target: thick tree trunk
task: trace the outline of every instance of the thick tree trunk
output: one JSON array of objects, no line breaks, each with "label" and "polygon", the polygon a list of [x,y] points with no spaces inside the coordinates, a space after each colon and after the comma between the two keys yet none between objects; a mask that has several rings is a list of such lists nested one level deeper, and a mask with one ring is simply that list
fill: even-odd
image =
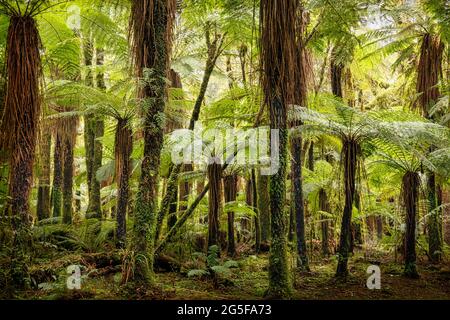
[{"label": "thick tree trunk", "polygon": [[[157,202],[158,175],[160,164],[160,157],[163,144],[164,127],[161,118],[165,111],[166,91],[166,81],[170,52],[170,41],[171,29],[173,24],[175,4],[172,0],[133,0],[132,5],[131,26],[133,38],[133,58],[136,76],[143,79],[145,84],[139,91],[144,128],[144,149],[138,193],[136,197],[135,210],[134,234],[132,246],[134,251],[140,258],[135,260],[133,266],[133,280],[138,284],[146,285],[153,280],[153,254],[155,224],[156,220]],[[152,70],[151,74],[145,71]],[[145,23],[150,21],[154,23]]]},{"label": "thick tree trunk", "polygon": [[356,170],[358,149],[359,147],[357,142],[352,140],[345,140],[344,142],[342,154],[344,170],[345,198],[345,204],[342,218],[340,238],[338,252],[338,264],[336,274],[337,277],[346,277],[348,274],[348,267],[347,267],[350,249],[351,237],[351,226],[353,203],[355,195]]},{"label": "thick tree trunk", "polygon": [[279,99],[277,99],[271,102],[272,107],[271,114],[271,129],[279,129],[279,159],[280,169],[270,178],[270,199],[271,221],[271,243],[269,261],[269,288],[268,295],[275,297],[283,297],[290,294],[291,286],[288,271],[286,232],[286,220],[284,215],[286,184],[287,158],[287,151],[288,133],[286,127],[285,105],[284,107]]},{"label": "thick tree trunk", "polygon": [[[292,290],[288,269],[286,229],[285,207],[286,197],[287,150],[288,145],[287,110],[288,104],[293,102],[296,81],[299,75],[292,68],[297,65],[295,59],[297,52],[296,31],[297,15],[300,4],[295,0],[277,1],[267,0],[261,0],[260,5],[261,45],[261,63],[263,92],[270,111],[270,130],[277,130],[279,138],[276,142],[271,137],[272,153],[276,147],[279,155],[278,170],[270,177],[271,240],[269,263],[269,286],[266,296],[270,298],[284,298],[290,295]],[[278,12],[284,14],[274,14]]]},{"label": "thick tree trunk", "polygon": [[50,173],[51,151],[51,135],[48,127],[45,127],[42,137],[42,142],[40,148],[40,157],[39,161],[40,166],[39,179],[38,193],[37,210],[37,216],[38,220],[46,219],[50,217],[51,206],[50,191]]},{"label": "thick tree trunk", "polygon": [[[223,177],[224,191],[224,197],[226,203],[236,201],[237,193],[237,175],[234,174]],[[227,241],[228,245],[227,248],[228,256],[234,257],[236,253],[235,240],[234,216],[234,212],[228,212],[227,217]]]},{"label": "thick tree trunk", "polygon": [[207,173],[210,187],[209,191],[208,202],[208,243],[207,247],[214,245],[220,246],[219,238],[220,226],[220,217],[222,210],[222,165],[214,163],[209,165],[208,164]]},{"label": "thick tree trunk", "polygon": [[[13,224],[15,240],[19,241],[20,248],[15,249],[24,253],[28,250],[26,238],[31,219],[29,208],[29,201],[33,180],[33,166],[35,158],[36,143],[39,126],[39,118],[41,109],[40,88],[40,79],[42,70],[40,56],[40,40],[35,20],[30,16],[13,15],[10,18],[6,42],[6,56],[7,82],[3,113],[0,123],[0,149],[7,151],[9,155],[9,203],[14,220]],[[20,281],[23,286],[23,279],[14,279]],[[25,262],[20,258],[20,263]]]}]

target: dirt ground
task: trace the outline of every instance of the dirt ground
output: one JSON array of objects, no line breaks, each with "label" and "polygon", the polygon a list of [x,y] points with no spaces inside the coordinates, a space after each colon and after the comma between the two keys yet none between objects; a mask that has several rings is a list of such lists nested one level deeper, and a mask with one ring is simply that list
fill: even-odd
[{"label": "dirt ground", "polygon": [[[336,265],[335,258],[321,259],[315,260],[310,262],[311,272],[295,272],[293,281],[294,291],[291,299],[310,300],[329,300],[352,299],[375,300],[431,299],[450,300],[450,263],[446,261],[439,265],[432,265],[424,261],[419,261],[418,268],[420,275],[420,279],[408,279],[402,276],[402,266],[400,261],[396,262],[389,256],[378,253],[370,256],[356,253],[349,262],[350,277],[344,282],[333,277]],[[145,299],[190,300],[229,300],[234,299],[253,300],[264,299],[264,294],[268,285],[268,275],[267,268],[268,258],[267,254],[257,256],[251,255],[237,260],[239,266],[217,282],[207,278],[196,278],[188,277],[186,272],[165,272],[156,274],[156,284],[151,291],[139,292],[127,290],[120,286],[120,270],[116,269],[106,275],[99,275],[91,271],[88,276],[82,276],[82,290],[66,290],[64,276],[57,279],[52,283],[40,285],[40,289],[24,292],[19,297],[31,299]],[[367,277],[367,267],[373,264],[378,264],[381,270],[381,290],[369,290],[366,285]]]}]

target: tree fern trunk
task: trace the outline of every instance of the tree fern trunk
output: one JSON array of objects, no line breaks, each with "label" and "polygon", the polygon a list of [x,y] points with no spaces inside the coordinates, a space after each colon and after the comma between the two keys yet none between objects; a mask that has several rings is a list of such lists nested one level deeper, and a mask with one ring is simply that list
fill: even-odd
[{"label": "tree fern trunk", "polygon": [[158,173],[160,165],[160,157],[163,144],[165,103],[167,97],[166,82],[171,44],[171,31],[174,17],[175,3],[171,0],[133,0],[131,18],[133,58],[136,76],[144,79],[145,84],[139,91],[144,128],[144,155],[141,167],[141,173],[135,207],[134,237],[132,245],[133,249],[139,257],[133,264],[133,280],[138,284],[146,285],[153,280],[153,251],[157,204]]},{"label": "tree fern trunk", "polygon": [[351,140],[345,140],[342,153],[344,170],[345,199],[345,203],[341,225],[341,231],[338,252],[338,264],[336,274],[337,277],[346,277],[348,274],[348,260],[350,251],[351,239],[351,226],[353,203],[355,193],[356,171],[358,149],[359,147],[355,141]]},{"label": "tree fern trunk", "polygon": [[39,162],[40,166],[39,179],[38,193],[37,210],[37,214],[38,220],[46,219],[50,217],[51,204],[50,199],[50,181],[51,143],[51,135],[49,131],[49,128],[45,126],[43,130],[42,138],[42,142],[40,148],[40,155]]},{"label": "tree fern trunk", "polygon": [[[234,174],[227,176],[223,178],[224,190],[224,197],[226,203],[236,201],[237,193],[237,176]],[[227,217],[227,241],[228,245],[227,248],[228,256],[232,257],[236,255],[235,239],[234,216],[234,212],[228,212]]]},{"label": "tree fern trunk", "polygon": [[54,157],[53,160],[53,176],[52,195],[53,217],[57,217],[61,216],[62,208],[62,191],[63,171],[62,173],[63,167],[63,145],[61,135],[60,133],[56,133],[55,136]]}]

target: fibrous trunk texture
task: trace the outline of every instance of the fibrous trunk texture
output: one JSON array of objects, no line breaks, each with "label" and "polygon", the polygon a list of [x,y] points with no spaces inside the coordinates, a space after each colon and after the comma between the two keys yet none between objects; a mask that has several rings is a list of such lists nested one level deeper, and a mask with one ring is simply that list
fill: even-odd
[{"label": "fibrous trunk texture", "polygon": [[48,127],[44,126],[43,132],[41,138],[39,164],[39,180],[38,193],[37,210],[37,214],[38,220],[46,219],[50,217],[51,210],[50,187],[50,180],[51,146],[51,135]]},{"label": "fibrous trunk texture", "polygon": [[163,119],[167,94],[166,83],[171,45],[175,4],[174,0],[133,0],[130,26],[132,35],[133,62],[136,76],[144,80],[144,84],[139,91],[139,97],[141,101],[141,113],[143,118],[144,132],[144,155],[141,167],[141,174],[138,193],[136,198],[134,230],[133,249],[139,257],[133,265],[133,279],[136,283],[147,284],[153,280],[153,251],[158,179],[158,174],[160,163],[160,156],[163,144],[164,124]]},{"label": "fibrous trunk texture", "polygon": [[40,40],[36,24],[33,18],[29,16],[11,16],[7,36],[6,60],[8,80],[6,89],[5,104],[1,123],[0,140],[3,149],[8,150],[10,167],[9,188],[10,207],[14,217],[14,226],[17,230],[22,227],[27,228],[31,221],[29,209],[29,200],[33,179],[33,165],[35,157],[36,143],[39,125],[39,119],[41,108],[41,99],[39,89],[41,75]]},{"label": "fibrous trunk texture", "polygon": [[[224,189],[224,197],[226,203],[236,201],[237,193],[237,174],[226,175],[223,179]],[[228,212],[227,215],[227,250],[228,256],[232,257],[236,255],[235,239],[234,216],[234,212]]]},{"label": "fibrous trunk texture", "polygon": [[209,191],[208,202],[208,248],[213,245],[218,245],[220,249],[219,239],[220,225],[220,217],[222,210],[222,164],[213,163],[213,164],[208,165],[207,172],[210,187]]},{"label": "fibrous trunk texture", "polygon": [[296,28],[298,1],[294,0],[279,1],[261,0],[260,5],[262,85],[266,103],[270,111],[270,126],[272,130],[278,130],[279,136],[278,141],[274,141],[273,146],[279,150],[279,169],[270,179],[271,240],[269,263],[269,285],[267,296],[273,298],[281,298],[289,296],[292,289],[288,271],[285,207],[286,185],[287,155],[288,132],[287,127],[287,106],[293,99],[295,72],[292,68],[295,64]]},{"label": "fibrous trunk texture", "polygon": [[131,156],[133,145],[133,136],[128,119],[118,119],[117,122],[115,137],[115,155],[116,175],[116,179],[118,186],[118,190],[116,210],[116,217],[117,225],[116,229],[117,243],[117,247],[125,247],[126,241],[126,216],[129,199],[129,179],[131,171]]},{"label": "fibrous trunk texture", "polygon": [[405,261],[405,267],[404,272],[405,276],[414,278],[418,277],[416,265],[416,251],[415,247],[416,241],[416,223],[418,208],[419,194],[420,178],[417,172],[408,172],[403,176],[402,185],[402,204],[405,210],[406,218],[406,224],[405,245],[404,243],[405,251],[404,257]]},{"label": "fibrous trunk texture", "polygon": [[344,208],[341,225],[341,231],[338,252],[338,264],[336,274],[337,277],[346,277],[348,274],[348,267],[347,267],[351,243],[351,226],[353,203],[355,195],[356,176],[357,164],[357,158],[359,150],[359,146],[356,141],[349,139],[344,141],[342,153],[342,158],[344,170],[345,203]]}]

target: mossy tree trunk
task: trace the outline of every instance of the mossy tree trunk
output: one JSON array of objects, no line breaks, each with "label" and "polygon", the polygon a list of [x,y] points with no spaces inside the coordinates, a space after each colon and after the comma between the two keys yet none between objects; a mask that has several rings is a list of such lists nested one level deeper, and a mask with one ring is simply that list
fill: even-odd
[{"label": "mossy tree trunk", "polygon": [[54,139],[55,141],[54,146],[53,169],[52,199],[53,217],[60,217],[62,210],[62,196],[63,166],[63,146],[61,134],[57,132],[54,135]]},{"label": "mossy tree trunk", "polygon": [[174,18],[175,2],[171,0],[133,0],[132,5],[131,24],[133,59],[136,76],[144,80],[144,84],[139,91],[144,128],[144,151],[139,182],[139,187],[134,208],[135,216],[132,248],[139,258],[135,259],[133,266],[133,278],[128,280],[133,280],[138,285],[147,285],[153,282],[153,251],[157,204],[158,175],[160,164],[160,157],[163,144],[164,126],[164,113],[167,96],[166,83],[170,55],[172,27]]},{"label": "mossy tree trunk", "polygon": [[267,243],[270,239],[270,209],[269,186],[269,177],[259,174],[257,179],[258,199],[257,203],[258,205],[258,211],[260,219],[261,231],[261,243]]},{"label": "mossy tree trunk", "polygon": [[73,152],[73,146],[71,142],[66,140],[64,144],[64,156],[63,179],[63,188],[62,192],[63,196],[63,223],[68,224],[72,224],[73,206],[73,163],[74,159]]},{"label": "mossy tree trunk", "polygon": [[261,45],[261,56],[262,84],[265,101],[269,105],[270,115],[270,130],[277,130],[279,139],[271,138],[272,148],[272,154],[277,149],[279,155],[278,168],[270,178],[271,241],[269,261],[269,286],[266,296],[270,298],[285,298],[290,295],[292,291],[291,280],[289,275],[287,253],[286,225],[285,208],[288,135],[287,120],[287,105],[293,101],[296,73],[293,68],[296,64],[296,27],[299,4],[297,0],[276,1],[268,0],[261,0],[260,5]]},{"label": "mossy tree trunk", "polygon": [[72,117],[64,120],[63,126],[67,129],[62,139],[63,149],[63,168],[62,195],[63,223],[68,224],[72,224],[73,214],[73,194],[74,160],[74,150],[76,142],[77,130],[78,121],[76,117]]}]

